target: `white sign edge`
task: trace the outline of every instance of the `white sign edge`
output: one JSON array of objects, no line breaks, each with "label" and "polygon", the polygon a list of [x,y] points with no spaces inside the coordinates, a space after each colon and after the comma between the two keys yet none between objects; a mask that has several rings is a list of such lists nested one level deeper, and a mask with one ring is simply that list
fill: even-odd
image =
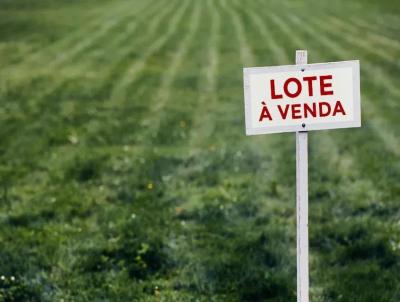
[{"label": "white sign edge", "polygon": [[[288,65],[259,67],[249,67],[243,68],[244,94],[245,116],[246,135],[254,135],[291,132],[307,131],[322,130],[361,127],[361,115],[360,92],[360,65],[359,60],[350,60],[348,61],[344,61],[298,65]],[[289,71],[314,70],[338,68],[342,68],[344,67],[351,67],[353,75],[353,98],[354,118],[352,121],[338,122],[332,122],[306,125],[302,128],[302,121],[297,125],[281,126],[271,127],[255,128],[251,127],[251,98],[249,86],[249,76],[252,74],[265,73],[282,72]]]}]

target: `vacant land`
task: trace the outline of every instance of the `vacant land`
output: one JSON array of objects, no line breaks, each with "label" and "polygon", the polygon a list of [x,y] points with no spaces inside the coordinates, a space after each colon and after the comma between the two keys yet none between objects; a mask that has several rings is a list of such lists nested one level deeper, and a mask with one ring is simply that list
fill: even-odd
[{"label": "vacant land", "polygon": [[293,64],[295,49],[309,49],[309,63],[361,59],[363,128],[310,133],[310,248],[311,298],[313,302],[400,302],[400,39],[400,10],[397,1],[331,1],[327,1],[152,0],[112,1],[0,0],[0,301],[296,301],[295,222],[295,134],[244,137],[242,66]]}]

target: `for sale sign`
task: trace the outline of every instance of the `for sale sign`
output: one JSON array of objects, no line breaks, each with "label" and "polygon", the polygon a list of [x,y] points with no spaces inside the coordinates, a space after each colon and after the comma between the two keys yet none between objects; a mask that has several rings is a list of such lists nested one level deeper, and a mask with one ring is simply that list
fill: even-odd
[{"label": "for sale sign", "polygon": [[340,128],[361,127],[360,106],[360,82],[359,61],[344,61],[331,63],[248,68],[244,68],[245,115],[246,123],[246,135],[252,135],[270,133],[302,131]]}]

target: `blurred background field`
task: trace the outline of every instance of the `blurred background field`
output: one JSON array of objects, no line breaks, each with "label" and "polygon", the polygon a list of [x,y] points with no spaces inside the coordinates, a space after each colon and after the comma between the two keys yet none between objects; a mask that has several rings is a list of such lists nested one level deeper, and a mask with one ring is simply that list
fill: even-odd
[{"label": "blurred background field", "polygon": [[308,49],[310,63],[360,59],[362,84],[362,129],[310,132],[310,245],[311,301],[400,302],[400,85],[400,6],[398,1],[236,0],[82,0],[0,0],[0,301],[296,301],[295,200],[295,134],[285,134],[245,137],[244,130],[242,67],[293,64],[295,49]]}]

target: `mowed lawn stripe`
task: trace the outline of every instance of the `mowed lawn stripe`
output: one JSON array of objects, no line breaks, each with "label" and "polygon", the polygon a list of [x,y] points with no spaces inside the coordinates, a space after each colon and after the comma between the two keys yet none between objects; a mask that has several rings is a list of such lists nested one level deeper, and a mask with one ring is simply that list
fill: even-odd
[{"label": "mowed lawn stripe", "polygon": [[386,14],[384,18],[382,18],[382,15],[376,16],[376,14],[372,14],[374,15],[368,17],[368,22],[370,22],[372,18],[375,26],[376,23],[376,27],[377,27],[381,28],[384,32],[384,33],[389,35],[389,31],[392,38],[397,38],[398,36],[398,32],[400,29],[400,21],[396,21],[392,19],[390,15]]},{"label": "mowed lawn stripe", "polygon": [[254,11],[248,6],[245,7],[247,8],[243,10],[249,17],[250,21],[254,24],[259,34],[263,39],[258,43],[265,44],[270,50],[274,59],[273,61],[278,65],[284,65],[291,61],[286,54],[286,50],[284,48],[277,40],[274,36],[271,30],[270,31],[271,26],[264,23],[262,17]]},{"label": "mowed lawn stripe", "polygon": [[[105,35],[107,30],[111,29],[120,21],[122,16],[127,14],[127,3],[123,3],[126,5],[120,6],[122,5],[113,6],[110,10],[96,17],[88,27],[83,29],[81,28],[66,37],[70,37],[62,40],[66,43],[55,44],[37,51],[17,64],[9,67],[0,71],[1,75],[5,74],[9,77],[16,77],[18,73],[22,73],[27,69],[40,70],[44,69],[43,62],[50,64],[54,64],[58,61],[66,61],[68,57],[76,52],[84,45],[89,44],[96,39],[97,36]],[[51,48],[51,52],[46,48]]]},{"label": "mowed lawn stripe", "polygon": [[[104,57],[109,56],[109,51],[110,51],[125,39],[132,35],[136,27],[129,27],[129,30],[125,32],[119,32],[111,37],[105,47],[102,47],[97,50],[94,50],[89,53],[84,54],[83,58],[78,58],[76,63],[72,65],[61,66],[57,71],[56,80],[51,84],[46,85],[45,90],[37,89],[32,89],[29,96],[29,102],[34,103],[36,99],[40,99],[47,95],[52,93],[70,79],[76,76],[86,74],[92,67],[89,65],[99,65],[96,61],[100,55]],[[142,22],[146,22],[146,18],[151,17],[151,14],[144,13],[139,20]],[[22,85],[21,87],[12,88],[7,86],[7,90],[17,90],[21,88],[27,89],[26,85]],[[136,20],[132,20],[127,25],[134,23]],[[102,66],[102,71],[104,74],[104,66]],[[52,69],[51,73],[55,73]]]},{"label": "mowed lawn stripe", "polygon": [[[176,8],[177,2],[176,0],[167,2],[162,0],[145,12],[142,13],[139,18],[132,19],[129,23],[125,24],[125,31],[119,31],[115,34],[110,34],[115,39],[111,40],[105,36],[103,41],[98,41],[93,47],[92,53],[88,57],[84,56],[82,60],[92,59],[90,67],[91,72],[104,72],[104,64],[98,64],[104,61],[107,69],[109,68],[111,63],[113,69],[121,60],[127,60],[130,52],[139,50],[143,47],[146,47],[146,42],[151,41],[155,35],[160,23]],[[114,77],[113,81],[118,81],[118,79]],[[147,21],[151,19],[151,23]]]},{"label": "mowed lawn stripe", "polygon": [[189,143],[188,143],[191,153],[196,153],[202,146],[203,148],[209,144],[209,140],[215,126],[215,119],[217,118],[214,114],[215,109],[213,108],[217,106],[217,100],[218,74],[221,54],[219,48],[221,37],[221,21],[220,14],[215,4],[215,0],[207,0],[206,8],[210,21],[209,34],[210,36],[206,43],[208,50],[206,53],[205,61],[202,65],[203,67],[201,71],[202,79],[198,88],[200,95],[194,109],[195,115],[189,136]]},{"label": "mowed lawn stripe", "polygon": [[[123,22],[125,22],[136,14],[126,9],[129,7],[124,5],[123,7],[119,7],[119,10],[113,12],[112,18],[98,19],[96,21],[98,26],[91,28],[92,32],[80,31],[79,34],[71,43],[71,45],[65,45],[52,56],[46,53],[44,57],[37,58],[40,60],[32,65],[27,62],[22,63],[20,66],[14,66],[11,68],[1,71],[2,74],[6,73],[9,82],[25,80],[37,75],[50,72],[61,65],[67,63],[83,52],[96,42],[97,40],[108,36],[109,33],[117,26]],[[27,73],[27,69],[31,71]],[[43,62],[47,62],[44,65]]]},{"label": "mowed lawn stripe", "polygon": [[190,1],[186,0],[177,11],[174,15],[165,33],[155,40],[153,44],[143,53],[139,59],[133,62],[127,69],[117,85],[113,89],[111,97],[115,101],[117,105],[122,102],[122,103],[126,100],[128,87],[132,85],[136,81],[138,76],[143,69],[146,65],[147,60],[161,49],[176,32],[178,29],[179,23],[188,7],[189,7]]},{"label": "mowed lawn stripe", "polygon": [[[110,52],[115,52],[117,47],[121,45],[124,50],[126,46],[121,44],[127,41],[138,30],[143,30],[143,28],[137,28],[138,24],[146,25],[147,19],[152,18],[155,13],[157,13],[157,9],[166,4],[162,1],[160,1],[158,6],[153,7],[140,15],[140,18],[134,19],[126,19],[126,31],[119,31],[115,34],[113,33],[109,33],[112,38],[105,36],[106,41],[99,41],[101,44],[97,47],[93,49],[88,49],[86,53],[81,53],[79,57],[75,58],[74,62],[57,67],[57,80],[63,81],[65,79],[90,72],[95,67],[99,67],[98,60],[110,56]],[[56,81],[53,86],[47,84],[45,92],[35,90],[32,92],[39,92],[38,98],[47,93],[53,91],[59,87],[60,83]],[[46,74],[53,74],[55,67],[46,70]],[[101,70],[104,74],[104,68],[108,69],[110,66],[101,65]],[[137,44],[137,40],[135,38],[132,43]],[[152,19],[159,21],[159,18]],[[133,44],[128,46],[132,48]]]},{"label": "mowed lawn stripe", "polygon": [[[61,49],[69,48],[81,40],[86,35],[98,28],[100,23],[104,22],[112,17],[116,12],[126,10],[126,6],[115,5],[115,3],[103,3],[86,14],[86,28],[79,27],[57,39],[54,41],[36,49],[31,49],[29,53],[24,53],[18,62],[11,62],[10,64],[3,66],[3,70],[10,67],[14,68],[18,68],[24,65],[36,63],[39,64],[44,60],[46,60],[53,55],[54,56]],[[15,13],[12,9],[8,13]],[[30,14],[34,15],[36,12],[34,11]]]},{"label": "mowed lawn stripe", "polygon": [[[154,5],[154,1],[144,2],[140,2],[139,6],[132,10],[133,4],[128,1],[122,4],[117,11],[107,12],[101,19],[93,20],[93,24],[88,26],[89,31],[86,31],[86,28],[77,33],[76,37],[67,44],[60,45],[56,51],[58,52],[50,64],[57,66],[69,61],[70,59],[93,46],[99,40],[107,38],[111,35],[111,31],[114,30],[119,26],[127,22],[131,23],[133,18],[139,20],[144,19],[146,15],[148,15],[150,11],[154,10],[154,6],[159,6],[160,1]],[[45,58],[40,58],[39,64],[46,60]],[[67,49],[67,51],[60,54],[60,49],[64,50]],[[48,55],[49,54],[45,54],[47,58]]]},{"label": "mowed lawn stripe", "polygon": [[373,39],[354,39],[354,37],[363,34],[363,33],[353,28],[348,24],[333,16],[326,16],[323,19],[328,21],[326,26],[337,29],[339,34],[354,45],[361,49],[366,53],[370,53],[384,61],[389,65],[400,67],[399,54],[398,52],[391,53],[390,49],[380,47],[374,43],[376,41]]},{"label": "mowed lawn stripe", "polygon": [[145,131],[142,132],[144,141],[141,142],[152,145],[157,143],[155,139],[164,118],[168,118],[168,108],[164,108],[172,101],[176,98],[170,95],[173,93],[172,86],[179,70],[183,65],[185,60],[188,56],[188,52],[199,28],[203,4],[196,1],[192,1],[194,8],[189,20],[191,20],[185,35],[178,45],[171,58],[167,70],[163,73],[160,86],[151,97],[153,104],[147,118],[142,121],[142,125],[145,126]]},{"label": "mowed lawn stripe", "polygon": [[[151,104],[147,99],[151,99],[154,92],[154,86],[158,86],[161,81],[162,73],[151,70],[147,74],[149,61],[153,58],[157,58],[157,60],[167,63],[166,53],[163,48],[170,47],[174,43],[173,38],[178,36],[178,32],[171,33],[170,39],[167,40],[154,52],[152,57],[148,57],[142,66],[141,74],[136,78],[132,79],[132,83],[125,87],[124,94],[126,98],[117,98],[115,93],[116,87],[120,87],[121,82],[125,79],[127,71],[130,67],[127,62],[132,61],[132,53],[147,54],[149,48],[154,50],[154,39],[153,35],[157,35],[162,32],[167,28],[173,27],[177,29],[183,22],[182,14],[177,21],[176,17],[177,6],[181,6],[181,1],[176,1],[172,5],[157,15],[149,25],[148,30],[142,33],[134,42],[140,44],[147,40],[149,43],[140,51],[131,45],[126,44],[120,56],[112,70],[104,80],[101,85],[101,89],[105,90],[106,96],[100,107],[101,114],[105,114],[112,124],[92,130],[86,136],[88,140],[97,140],[105,133],[123,131],[121,127],[125,127],[130,130],[125,137],[125,143],[130,142],[141,129],[139,123],[143,115],[147,115],[150,110]],[[140,54],[135,61],[133,62],[138,62],[142,59]],[[129,118],[126,118],[127,112],[129,112]],[[92,122],[96,123],[99,121],[95,120]],[[162,71],[162,68],[156,68]],[[155,57],[156,53],[160,54]]]},{"label": "mowed lawn stripe", "polygon": [[370,20],[363,19],[359,17],[356,17],[348,21],[361,28],[359,29],[362,30],[367,30],[367,32],[369,36],[373,36],[376,40],[381,42],[382,44],[386,44],[391,46],[395,45],[397,49],[398,45],[399,47],[400,42],[396,39],[396,36],[397,30],[394,35],[387,33],[388,29],[383,28],[382,24],[377,23],[373,23],[372,24]]},{"label": "mowed lawn stripe", "polygon": [[221,0],[221,4],[223,8],[223,9],[227,11],[231,19],[237,35],[237,37],[239,44],[241,60],[242,60],[244,66],[253,66],[255,63],[254,55],[248,46],[248,42],[246,39],[243,24],[241,20],[239,18],[237,14],[232,8],[232,3],[230,0],[228,4],[227,4],[226,0]]},{"label": "mowed lawn stripe", "polygon": [[211,23],[209,44],[207,64],[204,66],[203,71],[206,75],[206,84],[205,91],[209,92],[213,98],[215,95],[218,80],[217,76],[219,65],[219,61],[220,55],[219,50],[220,36],[221,21],[219,13],[214,4],[214,0],[207,0],[207,9],[210,14]]},{"label": "mowed lawn stripe", "polygon": [[[110,90],[110,95],[115,86],[117,86],[124,76],[126,71],[129,67],[128,62],[137,60],[134,55],[138,53],[145,53],[151,48],[159,30],[163,30],[163,26],[165,23],[168,27],[171,23],[171,20],[179,4],[178,0],[166,2],[161,1],[153,7],[150,14],[143,15],[139,22],[135,23],[135,31],[130,32],[128,36],[121,37],[119,40],[120,44],[113,47],[112,52],[115,56],[111,57],[109,62],[112,66],[113,73],[108,75],[101,84],[107,86],[107,90]],[[103,56],[109,56],[109,53],[105,52]],[[111,101],[112,97],[109,97],[109,101]],[[114,106],[112,103],[110,106]]]},{"label": "mowed lawn stripe", "polygon": [[[120,59],[117,55],[124,54],[127,48],[132,49],[133,47],[138,48],[143,47],[142,41],[154,36],[154,27],[158,25],[158,23],[162,21],[163,17],[174,8],[175,1],[166,2],[165,0],[159,1],[148,9],[140,13],[140,16],[132,16],[125,19],[125,21],[120,23],[117,28],[114,28],[112,32],[99,39],[88,48],[81,55],[77,57],[69,64],[64,64],[60,68],[67,70],[70,66],[72,70],[80,67],[80,63],[83,61],[91,72],[104,72],[104,68],[107,70]],[[147,36],[137,34],[144,31],[147,32]],[[152,19],[152,23],[148,23],[148,19]],[[105,61],[111,56],[112,60]],[[161,8],[166,9],[159,13]],[[99,64],[99,62],[104,62],[103,64]]]},{"label": "mowed lawn stripe", "polygon": [[188,32],[184,38],[180,42],[169,63],[169,68],[165,72],[162,77],[161,84],[154,97],[157,102],[156,106],[154,107],[155,111],[160,110],[165,106],[165,103],[170,97],[172,85],[179,69],[183,63],[188,54],[189,48],[199,27],[200,22],[201,10],[202,5],[196,4],[195,8],[192,14],[190,19],[192,20],[188,28]]},{"label": "mowed lawn stripe", "polygon": [[[63,91],[65,86],[68,82],[75,81],[76,77],[80,77],[90,70],[90,64],[96,62],[88,60],[90,56],[86,56],[84,61],[79,64],[80,69],[75,72],[77,73],[71,73],[71,76],[59,76],[53,84],[48,87],[48,90],[38,92],[38,95],[34,96],[27,100],[28,104],[28,112],[23,121],[16,123],[16,122],[3,128],[2,129],[8,132],[14,132],[13,136],[4,135],[11,139],[22,132],[27,131],[35,125],[41,125],[48,114],[52,115],[55,109],[61,105],[57,102],[49,102],[53,95],[55,95]],[[115,77],[110,75],[114,73],[114,65],[105,65],[100,76],[101,82],[95,79],[94,84],[97,86],[93,87],[94,92],[99,89],[105,84],[107,84],[111,81],[115,81]],[[115,41],[124,40],[119,36],[126,37],[133,34],[133,32],[121,32],[118,34],[113,36]],[[100,48],[99,52],[106,57],[112,49],[108,47]],[[123,49],[122,55],[127,54],[132,49],[133,45],[126,44]],[[165,14],[160,14],[152,20],[157,23]],[[143,35],[142,37],[150,41],[152,41],[153,36]],[[149,15],[143,14],[142,17],[144,23]],[[107,46],[114,47],[114,42],[110,42]],[[85,104],[80,104],[81,108],[86,105],[91,106],[91,103]],[[136,41],[143,43],[143,39],[139,39],[134,41],[136,45]],[[7,143],[6,141],[2,141],[3,144]]]},{"label": "mowed lawn stripe", "polygon": [[[127,22],[131,22],[133,17],[137,14],[144,14],[140,11],[131,11],[126,9],[122,11],[122,15],[120,15],[114,19],[107,21],[98,28],[88,39],[86,34],[84,38],[67,51],[59,55],[51,61],[46,63],[44,72],[48,73],[49,71],[60,67],[60,66],[68,63],[72,60],[79,61],[78,56],[81,55],[85,56],[87,51],[103,39],[108,39],[109,35],[119,26]],[[127,14],[125,13],[130,12]]]},{"label": "mowed lawn stripe", "polygon": [[[234,135],[236,138],[236,143],[244,139],[243,134],[232,131],[228,131],[219,127],[229,127],[233,120],[243,116],[243,106],[230,105],[227,98],[230,98],[230,102],[236,101],[236,104],[243,104],[242,100],[242,68],[246,66],[254,66],[256,59],[248,43],[246,34],[244,30],[244,26],[233,7],[233,2],[229,1],[221,0],[219,4],[221,8],[221,17],[223,12],[225,16],[221,18],[229,21],[235,43],[220,42],[228,47],[226,53],[229,49],[229,55],[226,54],[223,59],[226,62],[221,62],[221,66],[225,66],[224,70],[220,76],[221,80],[218,90],[218,95],[220,106],[217,110],[216,116],[218,116],[216,130],[218,135],[224,134],[225,139],[231,139]],[[225,60],[229,58],[233,61],[230,62]],[[229,26],[225,23],[225,28]]]},{"label": "mowed lawn stripe", "polygon": [[296,49],[305,49],[306,44],[301,40],[297,37],[292,28],[283,20],[278,16],[276,15],[275,11],[269,11],[267,15],[267,18],[273,22],[274,26],[278,27],[284,35],[286,35],[291,42],[294,45],[293,54]]},{"label": "mowed lawn stripe", "polygon": [[[395,54],[389,55],[390,54],[385,52],[380,48],[383,47],[392,48],[391,52],[396,51],[400,51],[400,41],[384,36],[384,31],[379,27],[373,27],[368,23],[361,19],[344,20],[336,16],[327,16],[327,18],[331,18],[335,22],[342,28],[349,31],[353,35],[357,36],[362,35],[366,35],[367,39],[364,41],[373,41],[376,43],[381,44],[375,46],[373,50],[378,51],[382,50],[382,56],[388,56],[391,60],[395,60],[397,58]],[[375,31],[379,28],[379,32]]]}]

